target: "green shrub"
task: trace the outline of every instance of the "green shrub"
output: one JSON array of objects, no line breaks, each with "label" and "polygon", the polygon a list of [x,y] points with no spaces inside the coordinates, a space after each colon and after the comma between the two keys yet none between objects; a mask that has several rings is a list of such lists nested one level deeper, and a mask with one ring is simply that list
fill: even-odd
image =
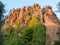
[{"label": "green shrub", "polygon": [[32,44],[30,45],[45,45],[46,39],[46,30],[44,25],[41,24],[37,24],[33,26],[33,35]]},{"label": "green shrub", "polygon": [[46,30],[44,25],[42,24],[35,24],[37,25],[33,25],[33,26],[28,28],[28,27],[23,28],[20,33],[21,33],[21,39],[20,37],[21,41],[21,45],[45,45],[46,39]]},{"label": "green shrub", "polygon": [[10,27],[3,31],[4,43],[4,45],[45,45],[46,34],[46,30],[44,25],[40,24],[35,24],[37,25],[33,25],[32,27],[24,27],[24,28],[20,30],[21,29],[14,29],[14,28],[10,26]]},{"label": "green shrub", "polygon": [[54,44],[55,45],[60,45],[60,37],[59,35],[59,40],[56,40]]},{"label": "green shrub", "polygon": [[60,45],[60,40],[54,42],[56,43],[53,45]]},{"label": "green shrub", "polygon": [[33,36],[33,32],[32,28],[30,28],[26,27],[28,28],[23,28],[21,31],[21,38],[20,42],[21,40],[21,45],[31,45],[31,42],[33,37],[31,36]]},{"label": "green shrub", "polygon": [[15,29],[12,27],[10,27],[5,30],[3,32],[4,44],[5,45],[20,45],[20,44],[19,41],[20,43],[20,38],[18,34],[20,31],[21,30]]}]

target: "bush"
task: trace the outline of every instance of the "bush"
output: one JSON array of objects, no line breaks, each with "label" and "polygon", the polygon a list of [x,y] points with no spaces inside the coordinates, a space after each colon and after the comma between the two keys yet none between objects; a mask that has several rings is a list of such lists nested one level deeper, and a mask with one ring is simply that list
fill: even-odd
[{"label": "bush", "polygon": [[40,24],[36,24],[35,26],[35,24],[31,27],[24,27],[24,28],[20,30],[21,29],[14,29],[14,28],[10,26],[10,27],[3,31],[4,44],[5,45],[45,45],[46,34],[46,30],[44,25]]},{"label": "bush", "polygon": [[16,29],[12,28],[14,27],[10,27],[5,30],[3,32],[4,44],[5,45],[20,45],[20,44],[19,41],[20,43],[20,38],[18,34],[19,32],[20,34],[20,30]]},{"label": "bush", "polygon": [[56,43],[53,45],[60,45],[60,40],[54,42]]},{"label": "bush", "polygon": [[35,26],[35,24],[31,27],[27,27],[22,29],[21,32],[21,44],[24,45],[45,45],[46,39],[46,30],[44,25],[40,24],[36,24]]},{"label": "bush", "polygon": [[59,40],[56,40],[54,44],[55,45],[60,45],[60,37],[59,35]]},{"label": "bush", "polygon": [[36,24],[38,25],[34,25],[33,28],[33,35],[32,44],[30,45],[45,45],[46,39],[46,31],[45,26],[41,24]]},{"label": "bush", "polygon": [[33,29],[31,28],[26,27],[28,28],[23,28],[21,31],[21,36],[20,40],[21,38],[20,42],[21,40],[21,45],[31,45],[31,43],[33,36],[32,38],[33,34]]}]

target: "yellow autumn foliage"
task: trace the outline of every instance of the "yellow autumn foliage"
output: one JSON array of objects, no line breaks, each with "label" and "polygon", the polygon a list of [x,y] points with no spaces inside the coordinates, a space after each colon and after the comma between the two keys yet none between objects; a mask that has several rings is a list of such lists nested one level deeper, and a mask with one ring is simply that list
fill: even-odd
[{"label": "yellow autumn foliage", "polygon": [[16,20],[16,23],[15,28],[19,28],[20,26],[20,20]]},{"label": "yellow autumn foliage", "polygon": [[34,15],[32,15],[32,19],[28,22],[28,26],[31,27],[34,25],[38,24],[39,22],[38,18]]}]

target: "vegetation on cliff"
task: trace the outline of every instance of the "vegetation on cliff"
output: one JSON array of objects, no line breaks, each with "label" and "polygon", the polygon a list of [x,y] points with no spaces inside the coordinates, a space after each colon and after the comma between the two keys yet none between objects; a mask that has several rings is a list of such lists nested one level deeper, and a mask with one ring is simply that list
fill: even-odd
[{"label": "vegetation on cliff", "polygon": [[55,41],[54,45],[60,45],[60,34],[59,36],[59,40],[55,40]]},{"label": "vegetation on cliff", "polygon": [[[28,26],[24,27],[20,29],[18,28],[20,27],[14,28],[11,26],[7,28],[7,29],[3,31],[3,36],[4,40],[3,44],[6,45],[45,45],[46,39],[46,30],[44,25],[40,23],[38,23],[38,19],[35,17],[34,16],[31,20],[31,21],[28,22]],[[33,24],[33,22],[34,22],[34,23]],[[17,23],[17,25],[18,25],[18,24]]]},{"label": "vegetation on cliff", "polygon": [[[40,7],[38,4],[34,4],[33,6],[24,6],[23,8],[19,8],[10,10],[9,15],[8,13],[5,19],[4,25],[3,25],[2,29],[5,29],[1,31],[3,32],[0,34],[0,40],[1,38],[0,43],[2,45],[45,45],[45,43],[48,43],[46,45],[52,45],[55,39],[57,39],[57,34],[56,34],[58,31],[59,30],[58,19],[55,14],[52,10],[53,9],[49,6],[47,6],[42,9]],[[3,15],[4,5],[3,5],[1,6],[0,7],[0,28],[2,25],[3,20],[2,19]],[[56,41],[54,45],[60,45],[60,39],[57,41]],[[59,22],[60,24],[60,21]]]}]

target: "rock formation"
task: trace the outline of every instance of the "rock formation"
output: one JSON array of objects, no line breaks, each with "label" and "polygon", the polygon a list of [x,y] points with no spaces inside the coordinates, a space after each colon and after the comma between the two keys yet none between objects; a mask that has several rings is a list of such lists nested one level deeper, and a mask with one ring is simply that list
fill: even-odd
[{"label": "rock formation", "polygon": [[[45,6],[47,7],[42,8],[37,4],[33,4],[33,6],[24,6],[23,8],[19,8],[15,9],[13,7],[12,11],[11,9],[8,15],[6,17],[4,25],[4,29],[6,29],[8,26],[13,25],[11,26],[15,27],[16,21],[19,20],[20,20],[20,24],[19,25],[20,27],[25,26],[26,26],[29,19],[29,14],[30,16],[34,15],[38,17],[39,18],[39,22],[40,22],[46,26],[46,34],[50,36],[49,37],[46,42],[47,44],[45,45],[51,45],[55,42],[53,41],[57,39],[57,34],[59,30],[58,19],[56,16],[57,15],[53,12],[51,7],[49,6]],[[50,40],[49,41],[49,39],[50,39]]]}]

